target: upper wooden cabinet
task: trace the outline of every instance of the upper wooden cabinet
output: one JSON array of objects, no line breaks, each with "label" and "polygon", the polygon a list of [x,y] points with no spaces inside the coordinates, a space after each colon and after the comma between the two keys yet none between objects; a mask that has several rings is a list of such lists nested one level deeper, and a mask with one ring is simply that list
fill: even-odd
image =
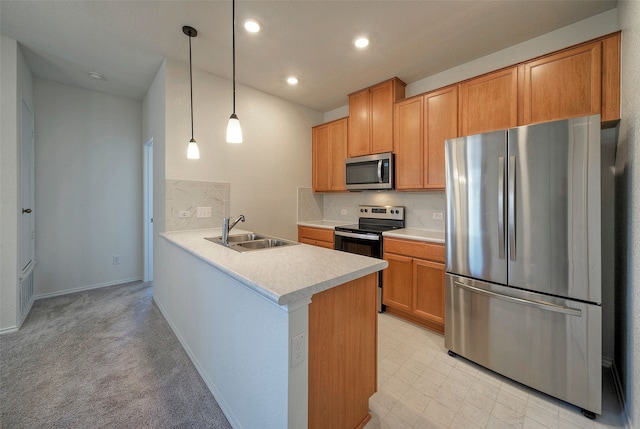
[{"label": "upper wooden cabinet", "polygon": [[444,165],[444,140],[458,136],[458,123],[457,119],[458,103],[458,86],[449,87],[397,102],[395,108],[395,141],[396,167],[396,190],[444,189],[445,184]]},{"label": "upper wooden cabinet", "polygon": [[460,125],[459,134],[463,136],[504,129],[517,126],[518,118],[518,105],[517,101],[518,89],[518,66],[508,68],[487,74],[461,83],[459,87],[460,105],[459,115]]},{"label": "upper wooden cabinet", "polygon": [[525,63],[523,77],[523,124],[528,124],[600,113],[601,107],[602,59],[602,43],[599,41]]},{"label": "upper wooden cabinet", "polygon": [[458,91],[457,85],[428,93],[424,97],[425,110],[424,115],[425,130],[424,187],[428,189],[445,189],[445,140],[458,137]]},{"label": "upper wooden cabinet", "polygon": [[424,140],[423,134],[424,122],[423,118],[424,104],[424,97],[422,95],[399,101],[395,106],[395,122],[394,126],[395,142],[396,189],[401,190],[421,189],[424,185],[423,176]]},{"label": "upper wooden cabinet", "polygon": [[346,191],[345,172],[345,161],[347,154],[347,138],[348,118],[343,118],[338,120],[317,126],[312,128],[312,184],[314,192]]},{"label": "upper wooden cabinet", "polygon": [[609,36],[602,40],[603,47],[602,60],[602,77],[601,120],[604,122],[620,119],[620,46],[621,40],[619,32]]},{"label": "upper wooden cabinet", "polygon": [[397,78],[393,78],[389,80],[349,95],[348,157],[388,152],[393,151],[393,129],[394,101],[404,98],[406,84]]}]

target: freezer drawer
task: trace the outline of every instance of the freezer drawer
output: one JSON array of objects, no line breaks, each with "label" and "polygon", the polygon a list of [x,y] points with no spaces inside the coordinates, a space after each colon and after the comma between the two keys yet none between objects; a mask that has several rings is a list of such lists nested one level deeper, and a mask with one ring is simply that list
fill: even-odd
[{"label": "freezer drawer", "polygon": [[601,371],[602,315],[601,306],[551,297],[453,275],[447,273],[445,299],[445,347],[466,358],[514,380],[592,412],[601,413],[602,376]]}]

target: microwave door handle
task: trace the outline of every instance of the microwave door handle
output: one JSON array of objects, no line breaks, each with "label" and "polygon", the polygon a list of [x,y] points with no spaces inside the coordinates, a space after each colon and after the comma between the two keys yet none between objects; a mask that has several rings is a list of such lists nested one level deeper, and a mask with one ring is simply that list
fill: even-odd
[{"label": "microwave door handle", "polygon": [[378,160],[378,167],[377,171],[378,177],[378,183],[383,183],[383,179],[382,175],[383,171],[382,168],[383,164],[383,160]]}]

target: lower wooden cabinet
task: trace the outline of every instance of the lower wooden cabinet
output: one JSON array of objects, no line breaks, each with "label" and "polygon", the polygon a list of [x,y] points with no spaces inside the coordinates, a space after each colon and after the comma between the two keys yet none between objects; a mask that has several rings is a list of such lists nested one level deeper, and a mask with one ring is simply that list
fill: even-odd
[{"label": "lower wooden cabinet", "polygon": [[388,261],[389,265],[383,273],[383,302],[387,307],[388,312],[424,326],[440,333],[444,333],[444,284],[445,278],[444,255],[444,245],[440,244],[390,238],[384,238],[384,259]]},{"label": "lower wooden cabinet", "polygon": [[309,408],[308,429],[342,428],[347,429],[363,428],[371,418],[369,411],[369,398],[377,391],[377,272],[314,295],[309,306]]},{"label": "lower wooden cabinet", "polygon": [[334,249],[334,235],[332,229],[317,228],[304,226],[298,226],[298,241],[305,244],[313,245],[330,249]]}]

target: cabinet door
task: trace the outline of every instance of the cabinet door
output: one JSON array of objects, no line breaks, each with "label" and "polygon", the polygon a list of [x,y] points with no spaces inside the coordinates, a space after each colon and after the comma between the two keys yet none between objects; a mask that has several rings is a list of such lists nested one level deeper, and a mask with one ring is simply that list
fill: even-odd
[{"label": "cabinet door", "polygon": [[330,143],[329,188],[333,191],[346,191],[345,168],[345,160],[347,156],[347,132],[348,120],[346,118],[335,121],[330,124]]},{"label": "cabinet door", "polygon": [[392,254],[384,253],[384,259],[388,261],[388,268],[383,271],[383,304],[408,312],[412,310],[413,292],[413,279],[412,258]]},{"label": "cabinet door", "polygon": [[458,86],[454,86],[430,93],[424,96],[424,176],[423,182],[426,189],[445,189],[445,165],[444,152],[445,140],[458,137]]},{"label": "cabinet door", "polygon": [[329,181],[329,171],[330,165],[329,161],[330,151],[330,133],[329,126],[325,124],[317,127],[314,127],[312,133],[312,186],[314,191],[318,192],[330,190]]},{"label": "cabinet door", "polygon": [[620,33],[615,34],[602,40],[603,57],[602,82],[602,107],[601,118],[602,122],[620,119]]},{"label": "cabinet door", "polygon": [[417,259],[413,259],[414,298],[414,307],[413,311],[416,315],[444,326],[444,289],[445,273],[444,264]]},{"label": "cabinet door", "polygon": [[349,157],[366,155],[369,154],[370,138],[370,102],[369,89],[355,93],[349,96],[348,154]]},{"label": "cabinet door", "polygon": [[393,132],[393,124],[395,93],[394,81],[392,80],[370,88],[370,105],[371,135],[370,154],[380,153],[391,152],[394,150]]},{"label": "cabinet door", "polygon": [[[423,152],[424,148],[423,137],[423,97],[420,96],[398,102],[395,106],[395,149],[396,171],[396,188],[400,190],[403,189],[419,189],[423,188]],[[444,157],[442,161],[444,167]]]},{"label": "cabinet door", "polygon": [[565,51],[533,61],[524,64],[524,86],[523,95],[524,99],[523,118],[524,124],[528,124],[563,119],[573,117],[600,113],[601,107],[601,79],[602,45],[600,41]]},{"label": "cabinet door", "polygon": [[487,74],[460,84],[460,135],[464,136],[513,127],[517,125],[517,67],[510,68]]}]

